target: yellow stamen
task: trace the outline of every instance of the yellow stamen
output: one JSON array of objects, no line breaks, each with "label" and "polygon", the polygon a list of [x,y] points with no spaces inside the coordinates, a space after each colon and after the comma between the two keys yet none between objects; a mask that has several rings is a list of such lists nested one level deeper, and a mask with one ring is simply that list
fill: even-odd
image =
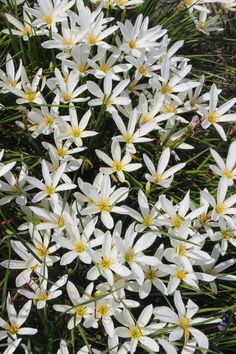
[{"label": "yellow stamen", "polygon": [[108,200],[104,199],[102,199],[98,205],[99,208],[101,212],[109,212],[110,210],[110,204]]},{"label": "yellow stamen", "polygon": [[15,324],[7,326],[6,331],[7,329],[7,331],[10,335],[14,335],[14,334],[18,333],[18,332],[20,328],[18,325]]},{"label": "yellow stamen", "polygon": [[92,33],[88,35],[87,40],[90,45],[94,45],[97,44],[98,40],[98,39],[97,35],[96,35]]},{"label": "yellow stamen", "polygon": [[80,305],[75,308],[75,312],[77,316],[82,317],[87,313],[87,309],[86,306]]},{"label": "yellow stamen", "polygon": [[186,248],[185,245],[182,244],[180,245],[176,248],[176,253],[180,256],[185,256],[186,252]]},{"label": "yellow stamen", "polygon": [[171,219],[171,225],[176,228],[178,228],[182,225],[183,221],[184,221],[182,217],[178,216],[177,216]]},{"label": "yellow stamen", "polygon": [[231,179],[234,177],[234,173],[233,175],[232,170],[226,168],[223,172],[223,174],[226,178]]},{"label": "yellow stamen", "polygon": [[218,114],[216,112],[213,112],[209,113],[209,114],[207,118],[210,123],[212,123],[212,124],[217,122],[218,118]]},{"label": "yellow stamen", "polygon": [[222,239],[226,239],[227,240],[234,237],[234,234],[232,230],[223,230],[222,232],[221,230],[221,235]]},{"label": "yellow stamen", "polygon": [[53,23],[53,18],[50,16],[47,16],[43,17],[43,22],[48,25],[52,25]]},{"label": "yellow stamen", "polygon": [[110,71],[110,67],[109,66],[105,64],[101,64],[99,68],[99,69],[105,73],[108,73]]},{"label": "yellow stamen", "polygon": [[135,339],[139,339],[142,335],[141,329],[137,326],[133,326],[135,327],[130,328],[130,332],[131,338]]},{"label": "yellow stamen", "polygon": [[147,67],[146,69],[145,66],[144,67],[143,65],[139,67],[138,70],[138,71],[141,75],[146,76],[148,73]]},{"label": "yellow stamen", "polygon": [[143,225],[145,225],[147,227],[151,227],[149,226],[153,225],[153,220],[152,216],[148,214],[149,215],[145,215],[143,218],[143,222],[142,220]]},{"label": "yellow stamen", "polygon": [[80,253],[84,252],[86,248],[85,243],[86,242],[80,241],[79,241],[75,244],[74,249],[75,251],[79,253]]},{"label": "yellow stamen", "polygon": [[130,134],[128,133],[123,136],[124,140],[127,144],[130,144],[134,142],[134,137]]},{"label": "yellow stamen", "polygon": [[123,163],[120,161],[114,161],[112,165],[110,166],[116,171],[122,171],[124,167]]},{"label": "yellow stamen", "polygon": [[183,280],[185,279],[186,275],[186,273],[184,269],[180,269],[182,270],[177,271],[176,276],[178,279]]},{"label": "yellow stamen", "polygon": [[129,47],[132,49],[136,49],[137,48],[137,44],[135,40],[131,40],[130,42],[129,40]]},{"label": "yellow stamen", "polygon": [[161,93],[164,95],[168,95],[172,92],[172,88],[167,84],[164,84],[161,88]]},{"label": "yellow stamen", "polygon": [[37,93],[35,91],[31,90],[27,91],[25,93],[25,99],[29,101],[29,102],[33,102],[35,100]]},{"label": "yellow stamen", "polygon": [[70,39],[65,39],[63,42],[64,46],[73,46],[74,44],[74,42]]},{"label": "yellow stamen", "polygon": [[98,305],[97,306],[97,314],[99,317],[103,317],[108,315],[109,313],[109,309],[107,304],[100,304]]},{"label": "yellow stamen", "polygon": [[47,186],[44,191],[45,191],[45,193],[51,197],[55,192],[55,188],[52,186]]},{"label": "yellow stamen", "polygon": [[81,137],[81,133],[82,133],[81,129],[77,127],[73,127],[75,128],[72,128],[72,136],[76,138],[80,138]]},{"label": "yellow stamen", "polygon": [[145,272],[145,279],[153,280],[157,278],[157,271],[151,268],[149,270]]},{"label": "yellow stamen", "polygon": [[45,116],[44,119],[44,124],[48,126],[52,126],[54,123],[54,117],[49,115],[47,116]]},{"label": "yellow stamen", "polygon": [[223,214],[225,210],[225,206],[222,202],[221,204],[217,204],[215,208],[216,213],[219,214]]},{"label": "yellow stamen", "polygon": [[36,251],[39,256],[40,257],[44,257],[48,254],[48,250],[47,247],[46,247],[42,245],[42,246],[37,248]]},{"label": "yellow stamen", "polygon": [[67,92],[66,92],[64,94],[63,92],[62,98],[65,100],[63,101],[69,102],[72,98],[72,94]]},{"label": "yellow stamen", "polygon": [[100,267],[106,269],[108,269],[112,266],[112,262],[113,263],[111,258],[109,257],[104,257],[100,262]]},{"label": "yellow stamen", "polygon": [[48,300],[48,296],[47,293],[43,292],[39,292],[37,295],[36,299],[39,301],[47,301]]},{"label": "yellow stamen", "polygon": [[133,250],[132,249],[128,249],[130,250],[127,250],[124,256],[125,261],[129,263],[131,263],[135,261],[135,255]]}]

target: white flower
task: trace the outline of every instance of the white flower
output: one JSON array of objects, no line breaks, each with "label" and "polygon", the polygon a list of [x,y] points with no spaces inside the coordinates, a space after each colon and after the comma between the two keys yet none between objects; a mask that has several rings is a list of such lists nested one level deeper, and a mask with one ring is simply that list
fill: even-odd
[{"label": "white flower", "polygon": [[235,167],[236,161],[236,141],[232,142],[229,148],[227,157],[225,163],[224,161],[220,155],[213,149],[210,150],[212,155],[216,162],[218,166],[210,165],[211,170],[215,173],[223,178],[226,178],[228,181],[228,186],[232,186],[234,182],[234,179],[236,179],[236,165]]},{"label": "white flower", "polygon": [[[116,327],[115,331],[119,337],[129,339],[129,343],[125,342],[121,347],[122,349],[121,353],[128,353],[132,354],[136,352],[136,350],[138,343],[142,344],[150,350],[155,352],[159,352],[159,346],[157,342],[153,338],[149,337],[149,335],[165,326],[160,323],[151,323],[149,326],[148,323],[152,315],[153,305],[149,305],[144,308],[139,317],[137,321],[135,322],[129,311],[125,307],[122,314],[117,316],[118,321],[126,326]],[[175,351],[172,352],[175,353]]]},{"label": "white flower", "polygon": [[54,235],[53,237],[54,241],[62,247],[70,250],[64,254],[61,258],[60,264],[65,265],[70,264],[74,259],[78,257],[83,263],[90,264],[91,262],[91,257],[89,251],[94,247],[99,245],[103,242],[103,238],[98,238],[91,240],[90,239],[94,231],[95,226],[97,221],[97,218],[92,219],[91,221],[87,223],[81,235],[80,231],[77,226],[69,214],[65,216],[66,223],[65,227],[68,235],[66,238],[60,235]]},{"label": "white flower", "polygon": [[66,18],[67,14],[66,12],[72,7],[75,2],[75,0],[70,1],[66,0],[63,0],[58,3],[54,0],[37,0],[37,4],[34,9],[29,7],[28,12],[36,18],[32,23],[32,26],[41,27],[41,26],[45,26],[50,28],[54,31],[56,31],[56,23],[64,21]]},{"label": "white flower", "polygon": [[36,302],[36,305],[37,309],[41,309],[45,307],[48,301],[52,300],[58,297],[62,294],[62,291],[58,289],[65,285],[65,284],[67,280],[68,276],[67,274],[63,276],[59,279],[48,289],[47,290],[48,284],[48,275],[46,270],[44,276],[37,285],[36,282],[32,281],[29,283],[29,287],[34,291],[30,291],[25,289],[18,289],[18,293],[28,298],[28,299],[32,299],[35,304]]},{"label": "white flower", "polygon": [[226,253],[229,243],[233,246],[236,247],[236,234],[235,223],[229,218],[219,218],[219,221],[220,231],[213,232],[212,228],[210,234],[211,235],[209,235],[212,241],[220,241],[221,245],[220,246],[221,255],[224,256]]},{"label": "white flower", "polygon": [[[154,308],[153,312],[156,318],[160,320],[165,323],[172,324],[178,327],[172,330],[169,336],[169,341],[173,342],[179,340],[184,336],[184,344],[187,345],[189,341],[190,335],[192,335],[196,341],[199,347],[199,349],[205,353],[208,349],[209,345],[208,339],[206,335],[198,329],[195,328],[195,326],[202,322],[207,323],[212,323],[216,321],[210,319],[204,318],[199,318],[191,319],[198,311],[199,307],[190,299],[188,301],[186,307],[184,304],[181,295],[180,291],[175,291],[174,298],[175,306],[177,310],[178,314],[168,307],[164,306]],[[216,322],[220,322],[217,319]]]},{"label": "white flower", "polygon": [[83,146],[83,139],[87,137],[90,137],[98,134],[98,133],[94,131],[86,130],[86,128],[88,124],[91,117],[91,110],[89,110],[84,114],[80,120],[78,120],[77,112],[75,107],[73,106],[75,105],[70,105],[69,110],[69,117],[70,121],[68,122],[67,122],[62,119],[59,120],[58,129],[59,127],[58,137],[57,135],[58,140],[62,140],[67,139],[71,142],[74,142],[78,147]]},{"label": "white flower", "polygon": [[113,272],[118,275],[122,277],[126,277],[130,275],[131,271],[125,266],[120,263],[118,251],[116,245],[112,241],[112,237],[109,231],[107,231],[104,236],[103,241],[102,250],[100,251],[90,252],[92,259],[95,264],[88,272],[86,277],[90,280],[94,280],[98,278],[100,274],[107,279],[109,285],[112,287],[114,280]]},{"label": "white flower", "polygon": [[80,86],[76,88],[78,84],[79,80],[79,72],[74,70],[70,71],[70,72],[66,80],[63,77],[61,73],[58,68],[55,68],[55,76],[57,81],[57,85],[59,86],[55,91],[56,94],[59,94],[60,99],[63,103],[67,104],[71,102],[83,102],[88,100],[88,97],[82,98],[76,97],[82,94],[87,88],[85,84]]},{"label": "white flower", "polygon": [[[231,281],[236,281],[236,276],[228,273],[222,273],[223,271],[232,266],[236,263],[236,259],[234,258],[229,259],[218,264],[217,263],[218,260],[221,254],[221,248],[219,244],[216,244],[213,249],[211,255],[212,260],[206,264],[201,264],[201,267],[204,273],[210,275],[214,278],[209,282],[209,284],[213,292],[217,293],[217,285],[215,281],[213,280],[219,280],[228,281],[233,282]],[[197,275],[196,273],[197,277],[199,277],[198,273]]]},{"label": "white flower", "polygon": [[154,165],[151,160],[147,155],[143,154],[144,161],[148,169],[151,174],[145,174],[145,178],[150,182],[156,183],[158,185],[168,188],[172,182],[174,177],[174,173],[184,168],[186,164],[187,163],[181,163],[174,166],[165,171],[169,161],[171,152],[169,148],[165,148],[161,154],[161,155],[158,162],[157,168],[154,167]]},{"label": "white flower", "polygon": [[24,305],[21,309],[17,315],[15,308],[12,302],[11,301],[11,297],[9,292],[6,300],[7,314],[8,312],[9,323],[4,320],[0,317],[0,327],[5,329],[1,331],[1,339],[5,339],[3,338],[10,336],[14,339],[16,339],[18,334],[19,335],[33,335],[38,332],[38,330],[34,328],[26,327],[22,327],[22,326],[27,319],[29,315],[31,308],[32,301],[30,300],[26,303]]},{"label": "white flower", "polygon": [[117,135],[112,138],[118,142],[121,142],[126,143],[126,147],[127,151],[131,153],[135,153],[136,151],[134,144],[139,143],[147,142],[152,140],[152,139],[144,137],[146,135],[150,132],[155,129],[157,124],[155,120],[151,120],[151,121],[144,124],[139,128],[135,131],[135,128],[138,122],[138,114],[136,109],[134,109],[131,113],[128,124],[127,129],[123,121],[120,117],[116,111],[112,115],[113,119],[122,135]]},{"label": "white flower", "polygon": [[235,194],[230,197],[226,199],[225,198],[227,193],[228,187],[228,182],[226,178],[222,178],[224,179],[220,179],[219,183],[218,183],[216,199],[207,191],[205,191],[205,190],[201,192],[203,196],[209,203],[213,208],[211,216],[212,220],[216,221],[220,218],[218,217],[223,217],[226,215],[235,215],[236,213],[236,207],[232,209],[232,207],[236,202],[236,194]]},{"label": "white flower", "polygon": [[[16,163],[16,161],[11,162],[6,164],[4,164],[0,162],[0,178],[1,177],[8,173],[15,165]],[[0,161],[2,160],[4,154],[4,150],[3,148],[0,152]]]},{"label": "white flower", "polygon": [[115,205],[127,198],[129,190],[128,188],[122,187],[114,191],[115,187],[111,187],[111,181],[109,175],[102,175],[102,183],[100,192],[97,191],[92,185],[88,183],[84,183],[79,179],[78,183],[80,188],[84,195],[88,197],[90,201],[86,208],[81,210],[81,215],[91,215],[99,213],[101,214],[101,220],[108,229],[112,229],[114,225],[114,221],[111,215],[114,211],[116,213],[120,213],[120,208]]},{"label": "white flower", "polygon": [[10,92],[9,87],[15,87],[19,89],[21,88],[21,81],[19,81],[21,78],[22,66],[22,62],[21,58],[18,69],[16,72],[13,60],[10,54],[8,52],[6,59],[6,73],[4,73],[0,68],[0,87],[2,87],[2,92],[5,93]]},{"label": "white flower", "polygon": [[2,172],[3,173],[5,174],[3,176],[7,182],[0,181],[0,191],[5,193],[6,191],[7,195],[1,198],[0,201],[0,205],[3,205],[15,200],[17,204],[22,205],[26,205],[27,201],[27,200],[26,196],[28,191],[32,189],[32,186],[25,186],[28,176],[28,167],[24,164],[21,169],[19,176],[14,176],[11,171],[6,172],[9,168],[14,166],[15,163],[10,163],[6,165],[3,166],[5,167],[1,169],[1,164],[0,167],[0,176]]},{"label": "white flower", "polygon": [[207,35],[208,35],[213,31],[223,31],[223,28],[219,28],[217,25],[217,22],[219,18],[219,16],[214,16],[209,19],[207,17],[207,11],[201,11],[198,19],[195,17],[193,17],[193,20],[198,30]]},{"label": "white flower", "polygon": [[140,189],[138,193],[138,202],[141,213],[134,209],[124,205],[121,206],[122,209],[121,213],[127,215],[131,216],[134,219],[139,222],[135,227],[135,231],[140,232],[144,231],[146,228],[150,228],[152,230],[156,230],[157,228],[156,221],[156,217],[158,213],[156,204],[150,210],[148,201],[146,196],[142,190]]},{"label": "white flower", "polygon": [[66,163],[61,164],[60,166],[54,175],[50,174],[48,167],[45,160],[42,160],[42,172],[45,183],[36,178],[31,176],[27,177],[27,181],[33,186],[41,190],[41,191],[34,195],[32,201],[36,203],[40,201],[45,198],[57,198],[57,192],[73,189],[77,186],[76,185],[71,183],[64,183],[60,185],[58,185],[59,182],[63,173],[64,173],[66,167]]},{"label": "white flower", "polygon": [[153,233],[145,234],[142,236],[135,242],[135,238],[137,237],[137,232],[135,232],[135,223],[132,223],[126,231],[124,240],[117,233],[115,241],[117,243],[117,247],[120,255],[122,257],[123,263],[127,263],[132,271],[133,275],[137,281],[139,285],[143,284],[145,276],[144,275],[143,266],[146,265],[154,266],[158,266],[159,263],[157,258],[152,256],[147,256],[142,252],[150,247],[155,241],[157,236]]},{"label": "white flower", "polygon": [[125,182],[125,176],[124,172],[127,171],[127,172],[134,171],[142,167],[142,164],[138,163],[129,163],[132,161],[132,157],[130,153],[126,152],[123,158],[121,158],[121,151],[120,144],[114,140],[113,139],[111,146],[111,150],[112,158],[111,158],[103,152],[99,150],[95,150],[98,157],[111,167],[102,167],[101,166],[100,171],[105,174],[109,174],[116,173],[118,178],[121,182]]},{"label": "white flower", "polygon": [[130,20],[125,20],[125,23],[118,22],[123,38],[123,42],[119,48],[126,53],[130,53],[132,55],[136,57],[140,57],[142,49],[147,51],[156,46],[157,46],[157,39],[161,38],[166,32],[166,30],[162,30],[160,25],[149,29],[148,30],[149,18],[147,17],[143,19],[143,15],[141,13],[137,18],[134,25],[132,24]]},{"label": "white flower", "polygon": [[103,88],[104,92],[102,91],[98,85],[91,81],[88,81],[87,84],[88,91],[98,98],[94,99],[93,99],[89,101],[89,105],[92,106],[99,106],[101,105],[105,107],[107,111],[112,112],[116,111],[114,105],[127,105],[131,102],[129,97],[127,95],[125,96],[119,96],[127,86],[128,85],[130,81],[129,79],[125,80],[120,81],[113,90],[112,85],[112,74],[108,73],[105,78],[103,84]]},{"label": "white flower", "polygon": [[226,141],[227,139],[224,130],[220,124],[219,123],[223,122],[227,122],[236,121],[236,114],[225,114],[235,103],[236,102],[236,98],[233,98],[219,107],[217,109],[218,97],[219,93],[215,84],[213,84],[210,91],[210,100],[209,107],[208,109],[204,107],[201,105],[199,108],[200,113],[203,115],[202,120],[202,125],[203,129],[206,129],[213,125],[223,140]]},{"label": "white flower", "polygon": [[21,80],[22,88],[13,87],[9,87],[9,91],[18,96],[22,98],[17,99],[16,102],[18,104],[30,103],[43,104],[43,99],[41,94],[38,90],[39,83],[41,79],[42,73],[42,69],[39,69],[35,75],[31,83],[30,82],[27,75],[24,67],[22,67],[21,78]]}]

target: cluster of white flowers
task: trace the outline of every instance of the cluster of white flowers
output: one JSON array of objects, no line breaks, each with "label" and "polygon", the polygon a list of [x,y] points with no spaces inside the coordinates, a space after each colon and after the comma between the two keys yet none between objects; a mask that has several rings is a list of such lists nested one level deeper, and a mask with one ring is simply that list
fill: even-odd
[{"label": "cluster of white flowers", "polygon": [[[232,187],[236,178],[236,142],[231,143],[226,161],[212,148],[211,154],[217,165],[210,165],[211,170],[220,177],[216,196],[206,189],[199,192],[199,206],[190,199],[190,190],[181,201],[175,203],[167,196],[176,174],[185,168],[186,162],[174,163],[174,159],[179,160],[176,149],[195,149],[185,141],[198,125],[204,135],[206,129],[213,126],[225,142],[227,138],[221,123],[236,121],[236,114],[226,112],[236,103],[233,99],[219,106],[218,97],[221,91],[214,84],[208,92],[203,92],[204,76],[198,82],[188,78],[191,68],[188,59],[176,54],[184,42],[178,41],[170,47],[166,30],[159,26],[149,28],[149,19],[139,15],[134,24],[129,20],[117,21],[112,17],[106,17],[104,7],[127,8],[142,4],[140,0],[93,1],[95,8],[86,7],[82,0],[38,0],[33,7],[22,4],[24,23],[6,13],[12,35],[20,35],[26,40],[31,36],[40,36],[42,47],[55,52],[57,63],[53,73],[47,75],[41,67],[31,79],[21,61],[16,64],[11,55],[7,54],[5,71],[0,71],[1,95],[12,94],[18,104],[27,108],[27,128],[33,139],[40,136],[45,155],[37,166],[22,165],[20,173],[16,162],[0,163],[0,205],[16,203],[23,222],[19,225],[16,237],[11,239],[12,259],[4,259],[0,266],[16,271],[15,285],[22,298],[28,299],[17,315],[9,293],[6,302],[8,319],[0,319],[0,340],[6,340],[5,354],[13,353],[19,344],[24,347],[22,335],[37,335],[37,329],[24,327],[33,306],[36,312],[51,306],[53,312],[61,312],[67,322],[63,334],[79,325],[91,330],[101,328],[106,334],[107,347],[110,354],[138,353],[141,347],[156,352],[163,350],[169,354],[176,354],[181,342],[181,354],[194,353],[197,349],[206,354],[209,345],[207,336],[196,327],[200,324],[219,322],[219,317],[192,318],[198,311],[198,306],[191,300],[184,304],[181,294],[182,286],[196,291],[209,283],[209,291],[217,292],[217,280],[235,281],[236,277],[221,272],[236,263],[235,259],[218,261],[220,257],[225,255],[229,244],[236,246],[236,194],[227,197],[227,193]],[[140,310],[140,299],[148,300],[153,288],[165,296],[174,296],[175,311],[170,307],[148,305]],[[185,1],[190,11],[200,11],[206,15],[205,4],[213,1]],[[149,148],[155,139],[159,141],[158,164],[154,164]],[[103,353],[92,343],[86,344],[78,353]],[[65,336],[58,345],[58,354],[69,353]],[[76,284],[73,276],[70,280],[71,270],[80,280]],[[54,279],[57,266],[60,271],[60,278]],[[139,182],[141,169],[146,183]],[[86,163],[93,164],[93,169],[86,169]],[[2,149],[0,156],[2,162],[5,153]],[[233,9],[235,5],[233,0],[228,9]],[[24,130],[25,124],[17,122]],[[229,1],[221,1],[225,7]]]}]

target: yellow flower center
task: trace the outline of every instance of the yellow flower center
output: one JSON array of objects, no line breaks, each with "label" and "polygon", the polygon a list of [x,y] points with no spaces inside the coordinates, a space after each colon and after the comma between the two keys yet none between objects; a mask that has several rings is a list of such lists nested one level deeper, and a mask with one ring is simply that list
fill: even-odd
[{"label": "yellow flower center", "polygon": [[124,142],[127,142],[125,143],[130,144],[134,142],[134,137],[130,134],[128,133],[123,136],[124,140]]},{"label": "yellow flower center", "polygon": [[43,17],[43,22],[48,25],[52,25],[53,23],[53,18],[50,16],[47,16]]},{"label": "yellow flower center", "polygon": [[178,216],[177,216],[171,219],[171,225],[176,228],[178,228],[182,225],[183,221],[184,221],[182,217]]},{"label": "yellow flower center", "polygon": [[193,0],[184,0],[184,2],[186,6],[190,6],[193,5]]},{"label": "yellow flower center", "polygon": [[157,271],[151,268],[145,272],[145,279],[153,280],[156,279],[157,275]]},{"label": "yellow flower center", "polygon": [[6,84],[9,86],[15,87],[17,83],[15,80],[8,80],[10,81],[6,81]]},{"label": "yellow flower center", "polygon": [[209,113],[209,114],[207,118],[210,123],[216,123],[218,119],[218,114],[216,112],[213,112]]},{"label": "yellow flower center", "polygon": [[51,197],[55,192],[55,188],[52,186],[47,186],[45,189],[45,193]]},{"label": "yellow flower center", "polygon": [[120,6],[125,6],[125,5],[127,2],[127,0],[116,0],[116,3]]},{"label": "yellow flower center", "polygon": [[150,215],[149,213],[147,216],[146,214],[143,218],[143,222],[142,220],[143,225],[147,226],[145,227],[150,227],[153,223],[153,219]]},{"label": "yellow flower center", "polygon": [[216,273],[214,269],[212,268],[210,269],[209,269],[206,271],[205,272],[210,275],[213,275],[213,277]]},{"label": "yellow flower center", "polygon": [[199,22],[197,26],[200,30],[205,31],[206,29],[206,23],[204,22]]},{"label": "yellow flower center", "polygon": [[67,102],[69,102],[72,98],[72,94],[67,92],[65,92],[62,96],[63,100]]},{"label": "yellow flower center", "polygon": [[25,26],[21,31],[21,35],[24,36],[29,36],[29,38],[32,34],[32,30],[31,27],[27,26]]},{"label": "yellow flower center", "polygon": [[109,106],[113,104],[114,102],[112,98],[110,97],[106,97],[105,95],[103,102],[104,105]]},{"label": "yellow flower center", "polygon": [[47,247],[46,247],[42,245],[42,246],[37,248],[37,253],[39,256],[40,257],[44,257],[48,254],[48,250]]},{"label": "yellow flower center", "polygon": [[164,112],[167,113],[175,113],[176,111],[176,106],[173,104],[166,104],[164,107]]},{"label": "yellow flower center", "polygon": [[161,88],[161,93],[164,95],[168,95],[172,92],[172,88],[167,84],[164,84]]},{"label": "yellow flower center", "polygon": [[225,207],[223,203],[219,204],[217,204],[215,208],[216,213],[219,214],[223,214],[225,210]]},{"label": "yellow flower center", "polygon": [[183,280],[185,279],[186,275],[186,273],[184,269],[180,269],[182,270],[177,271],[176,276],[178,279]]},{"label": "yellow flower center", "polygon": [[80,128],[76,127],[73,127],[72,130],[72,136],[75,138],[80,138],[81,134],[81,132],[82,132]]},{"label": "yellow flower center", "polygon": [[100,304],[98,305],[97,306],[97,314],[99,317],[103,317],[108,315],[109,313],[109,308],[107,304]]},{"label": "yellow flower center", "polygon": [[97,44],[98,39],[97,35],[90,33],[87,38],[87,40],[90,45],[94,45]]},{"label": "yellow flower center", "polygon": [[44,117],[44,121],[45,125],[50,126],[52,126],[54,123],[54,117],[49,115]]},{"label": "yellow flower center", "polygon": [[66,46],[73,46],[74,44],[74,42],[70,39],[64,39],[63,43],[65,47]]},{"label": "yellow flower center", "polygon": [[86,242],[80,241],[79,241],[75,244],[74,249],[75,251],[79,253],[80,253],[84,252],[86,248],[85,243]]},{"label": "yellow flower center", "polygon": [[197,99],[193,98],[191,99],[190,100],[190,106],[193,107],[196,105],[196,100]]},{"label": "yellow flower center", "polygon": [[141,329],[137,326],[133,326],[135,327],[130,328],[130,332],[131,338],[135,339],[139,339],[142,335]]},{"label": "yellow flower center", "polygon": [[114,161],[111,167],[116,171],[122,171],[124,166],[122,162],[120,161]]},{"label": "yellow flower center", "polygon": [[234,175],[231,170],[226,168],[223,172],[223,174],[226,178],[231,179],[235,176]]},{"label": "yellow flower center", "polygon": [[35,298],[39,301],[47,301],[48,300],[48,296],[46,292],[40,292],[37,294],[37,298]]},{"label": "yellow flower center", "polygon": [[62,146],[60,148],[59,146],[57,150],[58,156],[63,157],[65,157],[67,153],[68,149]]},{"label": "yellow flower center", "polygon": [[163,176],[161,175],[156,174],[154,178],[154,182],[158,184],[159,183],[163,181]]},{"label": "yellow flower center", "polygon": [[141,75],[146,76],[148,73],[147,67],[146,69],[144,65],[143,65],[139,67],[138,70],[138,71]]},{"label": "yellow flower center", "polygon": [[25,99],[30,102],[33,102],[35,100],[37,93],[35,91],[31,90],[30,90],[26,92],[25,95]]},{"label": "yellow flower center", "polygon": [[112,266],[112,262],[113,263],[111,258],[109,257],[104,257],[100,262],[100,267],[106,269],[108,269]]},{"label": "yellow flower center", "polygon": [[56,225],[57,223],[58,227],[63,228],[65,226],[65,222],[63,218],[64,217],[59,217],[56,222]]},{"label": "yellow flower center", "polygon": [[176,253],[180,256],[185,256],[186,252],[186,248],[185,245],[182,244],[180,245],[176,248]]},{"label": "yellow flower center", "polygon": [[137,48],[137,44],[135,40],[131,40],[130,42],[129,40],[129,47],[132,49],[136,49]]},{"label": "yellow flower center", "polygon": [[190,319],[186,317],[184,317],[180,319],[179,326],[184,330],[188,328],[190,323]]},{"label": "yellow flower center", "polygon": [[101,64],[99,69],[105,73],[108,73],[109,72],[110,68],[109,66],[105,64]]},{"label": "yellow flower center", "polygon": [[102,199],[98,205],[99,208],[101,212],[109,212],[110,210],[110,204],[108,200],[106,199]]},{"label": "yellow flower center", "polygon": [[234,234],[232,230],[223,230],[222,232],[221,230],[221,235],[222,239],[226,239],[227,240],[234,237]]},{"label": "yellow flower center", "polygon": [[14,334],[18,333],[18,332],[20,328],[18,325],[15,324],[7,326],[6,331],[7,329],[7,331],[10,335],[14,335]]},{"label": "yellow flower center", "polygon": [[149,122],[153,119],[153,115],[147,114],[146,115],[142,115],[140,119],[141,124],[142,123],[146,123]]},{"label": "yellow flower center", "polygon": [[86,306],[80,305],[75,308],[75,312],[77,316],[82,317],[87,313],[87,309]]},{"label": "yellow flower center", "polygon": [[85,73],[86,72],[88,68],[86,64],[80,64],[79,63],[78,68],[81,73]]},{"label": "yellow flower center", "polygon": [[124,258],[127,263],[131,263],[135,261],[135,255],[133,250],[131,249],[130,249],[126,251],[124,257]]}]

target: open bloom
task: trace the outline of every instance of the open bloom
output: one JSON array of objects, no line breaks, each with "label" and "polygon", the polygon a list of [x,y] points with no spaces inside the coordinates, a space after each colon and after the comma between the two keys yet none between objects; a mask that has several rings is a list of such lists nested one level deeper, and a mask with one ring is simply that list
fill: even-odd
[{"label": "open bloom", "polygon": [[95,150],[98,157],[111,167],[102,167],[101,166],[100,171],[105,174],[109,174],[116,173],[118,178],[121,182],[125,182],[125,177],[124,172],[127,171],[127,172],[134,171],[142,167],[142,164],[138,163],[129,163],[132,161],[132,157],[130,153],[126,152],[123,158],[121,158],[121,151],[120,144],[114,140],[113,141],[111,147],[112,158],[111,158],[103,152],[99,150]]},{"label": "open bloom", "polygon": [[199,307],[190,299],[188,301],[186,307],[184,304],[181,295],[180,291],[176,291],[174,295],[174,301],[177,313],[167,306],[163,306],[154,308],[153,312],[156,318],[165,323],[172,324],[178,327],[172,330],[169,336],[169,340],[172,342],[180,340],[183,336],[184,340],[184,345],[188,344],[191,334],[195,339],[201,351],[202,349],[205,354],[208,349],[209,344],[207,336],[202,332],[198,329],[195,328],[195,326],[202,322],[207,323],[211,323],[215,321],[210,319],[204,318],[199,318],[191,319],[198,311]]},{"label": "open bloom", "polygon": [[22,327],[22,326],[27,319],[29,315],[31,308],[32,301],[30,300],[26,303],[24,305],[21,309],[17,315],[15,308],[12,302],[11,301],[11,297],[9,293],[8,292],[7,301],[6,299],[8,317],[9,319],[9,323],[4,320],[0,317],[0,327],[4,329],[0,331],[0,336],[1,340],[9,336],[10,336],[14,339],[16,339],[18,334],[19,335],[34,335],[38,330],[34,328],[26,327]]},{"label": "open bloom", "polygon": [[[92,185],[88,183],[84,183],[80,178],[79,181],[79,186],[84,195],[89,198],[88,206],[81,210],[81,215],[91,215],[99,213],[101,214],[101,220],[105,226],[109,229],[113,228],[114,224],[114,221],[111,215],[112,212],[120,213],[120,208],[116,204],[122,201],[127,198],[129,190],[128,188],[124,187],[119,188],[114,191],[115,187],[111,187],[111,183],[110,176],[106,175],[102,175],[102,179],[103,183],[102,182],[100,193]],[[78,199],[82,198],[79,194]]]},{"label": "open bloom", "polygon": [[[164,327],[164,324],[160,323],[152,323],[148,325],[152,315],[153,305],[149,305],[144,308],[139,317],[137,321],[135,322],[129,311],[125,307],[122,314],[117,316],[118,321],[125,326],[115,328],[116,333],[119,337],[128,339],[129,340],[128,344],[126,341],[122,346],[122,350],[121,353],[128,353],[132,354],[136,352],[136,350],[138,343],[142,344],[152,351],[159,352],[159,346],[157,342],[152,338],[148,336],[157,330]],[[172,353],[176,353],[175,349]]]},{"label": "open bloom", "polygon": [[94,99],[93,99],[89,101],[89,105],[92,106],[101,106],[99,105],[105,106],[106,110],[110,112],[116,112],[114,105],[127,105],[130,103],[130,99],[127,95],[123,96],[119,96],[127,86],[129,84],[130,80],[129,79],[120,81],[113,90],[112,85],[112,74],[110,73],[105,77],[104,81],[103,86],[104,93],[98,85],[91,81],[88,81],[87,84],[88,91],[98,98]]},{"label": "open bloom", "polygon": [[203,196],[209,203],[213,208],[211,216],[212,220],[216,221],[220,218],[218,217],[223,217],[226,215],[235,215],[236,213],[236,207],[231,208],[236,202],[236,194],[235,194],[225,200],[228,188],[228,182],[226,178],[222,178],[224,179],[220,179],[217,190],[216,200],[208,191],[205,191],[205,190],[201,192]]},{"label": "open bloom", "polygon": [[219,93],[217,88],[215,84],[213,84],[210,91],[210,99],[209,108],[205,108],[202,104],[199,108],[200,113],[203,115],[202,120],[202,129],[206,129],[213,125],[223,140],[227,140],[224,130],[220,124],[218,123],[225,122],[231,122],[236,121],[236,114],[225,114],[235,103],[236,102],[236,98],[233,98],[219,107],[217,109],[218,97]]},{"label": "open bloom", "polygon": [[222,178],[226,178],[228,182],[229,186],[232,186],[234,182],[234,179],[236,179],[236,165],[235,167],[236,161],[236,141],[235,141],[233,142],[232,142],[229,148],[227,157],[225,163],[224,161],[220,155],[213,149],[210,150],[212,155],[216,162],[218,166],[212,165],[210,165],[211,170]]},{"label": "open bloom", "polygon": [[12,58],[10,54],[8,52],[6,59],[6,73],[4,73],[0,68],[0,87],[4,88],[3,89],[2,92],[5,93],[9,92],[10,87],[15,87],[19,89],[21,88],[21,83],[20,78],[21,80],[22,64],[22,60],[20,59],[19,67],[17,71],[15,69],[14,63]]},{"label": "open bloom", "polygon": [[172,182],[174,177],[174,173],[184,168],[186,164],[187,163],[181,163],[174,166],[165,171],[169,161],[171,152],[169,148],[165,148],[167,149],[164,149],[159,159],[158,164],[156,169],[154,165],[151,160],[147,155],[143,154],[144,161],[148,169],[151,174],[145,174],[145,178],[150,182],[156,183],[158,185],[168,188]]},{"label": "open bloom", "polygon": [[27,181],[33,186],[41,190],[41,191],[36,194],[35,195],[32,200],[34,202],[38,202],[45,198],[57,198],[57,193],[60,191],[68,190],[72,189],[76,187],[76,185],[71,183],[64,183],[60,185],[58,185],[59,182],[63,173],[64,173],[66,167],[66,163],[61,164],[60,166],[54,175],[50,174],[49,169],[44,159],[42,162],[42,172],[45,183],[36,178],[31,176],[27,177]]}]

